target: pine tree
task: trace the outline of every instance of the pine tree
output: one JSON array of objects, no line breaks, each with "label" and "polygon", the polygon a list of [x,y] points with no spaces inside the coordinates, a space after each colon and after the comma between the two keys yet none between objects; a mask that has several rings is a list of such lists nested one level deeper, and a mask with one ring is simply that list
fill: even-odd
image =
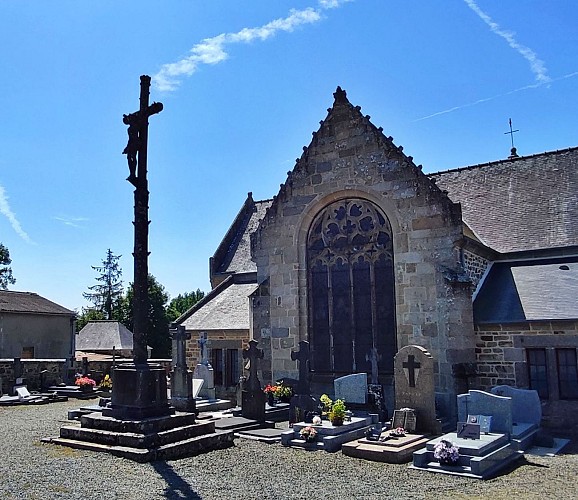
[{"label": "pine tree", "polygon": [[83,297],[94,305],[94,309],[105,314],[107,319],[113,319],[113,312],[118,306],[123,294],[123,287],[121,278],[122,272],[118,262],[121,256],[115,256],[109,248],[106,257],[102,262],[102,266],[90,266],[96,271],[101,274],[95,279],[100,283],[88,287],[91,292],[83,293]]},{"label": "pine tree", "polygon": [[9,284],[13,284],[17,281],[13,277],[11,268],[9,266],[11,262],[9,251],[4,245],[0,243],[0,289],[6,290]]}]

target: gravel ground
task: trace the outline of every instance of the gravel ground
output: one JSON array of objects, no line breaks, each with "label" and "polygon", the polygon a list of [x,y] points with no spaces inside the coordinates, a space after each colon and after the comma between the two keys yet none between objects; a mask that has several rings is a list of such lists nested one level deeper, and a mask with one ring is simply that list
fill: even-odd
[{"label": "gravel ground", "polygon": [[218,499],[281,499],[340,498],[345,499],[404,498],[539,498],[578,499],[578,447],[574,440],[563,455],[542,458],[527,455],[504,474],[492,480],[483,481],[410,470],[407,466],[369,462],[344,456],[340,453],[310,452],[236,438],[234,447],[176,461],[140,464],[103,453],[86,452],[39,442],[42,437],[58,436],[60,426],[66,422],[67,409],[79,407],[79,401],[71,401],[40,406],[0,407],[0,498],[49,499],[155,499],[159,498]]}]

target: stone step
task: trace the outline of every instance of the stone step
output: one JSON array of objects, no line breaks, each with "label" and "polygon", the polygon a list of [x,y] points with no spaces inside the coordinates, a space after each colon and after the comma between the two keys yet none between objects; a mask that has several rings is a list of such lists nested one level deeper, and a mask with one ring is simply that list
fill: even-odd
[{"label": "stone step", "polygon": [[233,446],[233,433],[226,431],[216,431],[211,434],[199,436],[154,448],[137,448],[122,446],[115,446],[79,440],[64,438],[44,438],[42,441],[78,449],[101,452],[106,452],[116,456],[142,463],[158,460],[170,460],[193,456],[214,450]]},{"label": "stone step", "polygon": [[104,445],[137,448],[152,448],[162,446],[174,442],[180,441],[202,435],[213,433],[215,429],[214,422],[208,421],[204,422],[183,426],[156,433],[142,434],[143,433],[120,432],[76,426],[63,426],[60,430],[60,438],[73,439],[81,441],[88,441]]},{"label": "stone step", "polygon": [[156,432],[160,432],[178,427],[195,424],[196,418],[193,413],[177,412],[172,415],[142,419],[143,420],[120,420],[113,417],[105,416],[98,412],[89,414],[81,416],[80,420],[83,427],[92,429],[107,430],[115,432],[123,432],[139,434],[148,434]]},{"label": "stone step", "polygon": [[429,437],[421,435],[416,435],[404,442],[392,443],[388,441],[380,442],[370,441],[364,438],[347,443],[342,445],[342,453],[348,456],[387,463],[406,463],[412,460],[413,453],[418,450],[425,447]]}]

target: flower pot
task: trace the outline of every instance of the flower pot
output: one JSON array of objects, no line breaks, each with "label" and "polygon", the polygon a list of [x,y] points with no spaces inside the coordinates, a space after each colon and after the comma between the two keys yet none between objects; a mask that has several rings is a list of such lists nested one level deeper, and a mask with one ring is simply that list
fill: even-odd
[{"label": "flower pot", "polygon": [[89,384],[85,384],[79,386],[81,392],[85,393],[89,393],[93,391],[93,386]]},{"label": "flower pot", "polygon": [[333,417],[330,421],[333,426],[339,426],[343,425],[344,420],[343,417]]},{"label": "flower pot", "polygon": [[268,394],[267,392],[267,402],[269,405],[270,406],[274,406],[275,404],[275,399],[273,393],[269,392]]}]

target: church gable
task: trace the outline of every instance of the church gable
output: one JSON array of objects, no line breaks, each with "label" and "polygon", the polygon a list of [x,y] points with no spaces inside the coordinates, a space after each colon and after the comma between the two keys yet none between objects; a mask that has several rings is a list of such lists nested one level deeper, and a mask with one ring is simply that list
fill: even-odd
[{"label": "church gable", "polygon": [[[258,311],[258,329],[251,332],[265,347],[264,379],[273,379],[296,375],[296,363],[290,359],[290,350],[301,340],[311,340],[313,345],[312,370],[316,374],[316,339],[322,339],[317,354],[326,347],[332,354],[317,363],[328,379],[340,371],[366,371],[366,356],[373,347],[383,359],[380,377],[392,376],[392,356],[397,348],[410,344],[419,344],[430,350],[439,363],[439,386],[450,386],[452,363],[472,361],[474,354],[471,305],[467,284],[458,286],[446,276],[461,273],[456,250],[462,242],[461,208],[449,199],[393,141],[347,100],[346,93],[338,87],[333,106],[287,178],[251,239],[252,257],[257,266],[258,282],[269,281],[269,303]],[[324,250],[314,247],[322,241],[329,245],[327,232],[332,216],[336,218],[333,244],[346,246],[337,260],[324,260]],[[369,229],[382,224],[389,241],[380,240]],[[390,288],[375,289],[374,284],[380,272],[383,276],[377,284],[389,283]],[[350,297],[359,297],[364,293],[364,302],[355,304]],[[317,250],[321,258],[316,263],[310,258]],[[319,228],[320,220],[329,224],[322,232]],[[263,315],[267,316],[268,327],[263,329]],[[320,230],[318,239],[310,237],[315,230]],[[383,260],[379,265],[372,255],[379,255]],[[345,358],[350,365],[337,366]],[[336,253],[328,246],[326,255]],[[353,346],[358,346],[358,352],[349,352]],[[366,231],[359,231],[363,224],[367,225]],[[390,335],[381,340],[378,335]]]}]

